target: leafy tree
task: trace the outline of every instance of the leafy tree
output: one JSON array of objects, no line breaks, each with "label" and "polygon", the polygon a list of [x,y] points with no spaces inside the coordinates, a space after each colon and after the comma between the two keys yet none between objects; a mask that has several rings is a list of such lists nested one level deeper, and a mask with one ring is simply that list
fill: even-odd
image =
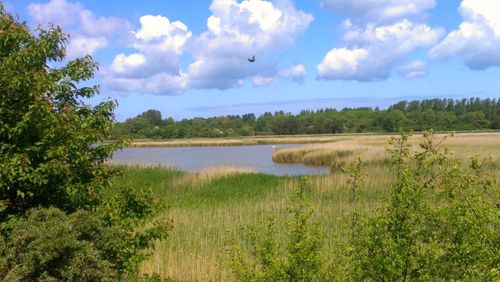
[{"label": "leafy tree", "polygon": [[25,23],[19,23],[0,6],[0,184],[0,198],[3,208],[0,212],[0,219],[4,219],[9,215],[21,213],[32,207],[45,206],[54,206],[67,211],[73,211],[79,208],[86,208],[99,203],[99,191],[107,186],[111,170],[103,165],[103,161],[110,157],[121,144],[103,144],[112,124],[115,103],[110,100],[93,107],[85,104],[81,100],[96,95],[100,89],[96,86],[79,86],[84,81],[92,78],[97,65],[89,56],[71,61],[61,67],[51,67],[64,59],[66,37],[58,27],[50,26],[48,30],[38,29],[38,35],[33,35]]},{"label": "leafy tree", "polygon": [[160,111],[152,109],[142,113],[140,116],[145,118],[150,124],[154,126],[158,126],[161,124],[162,120],[162,116]]},{"label": "leafy tree", "polygon": [[[94,107],[86,104],[82,101],[99,93],[99,86],[83,86],[85,81],[92,78],[98,65],[89,56],[64,63],[66,36],[59,27],[49,26],[46,30],[39,28],[35,36],[26,25],[5,11],[0,2],[0,280],[18,281],[49,280],[86,281],[119,280],[134,274],[155,240],[165,238],[171,224],[167,219],[157,216],[161,209],[154,200],[151,193],[145,190],[117,189],[112,185],[113,176],[119,171],[103,163],[124,143],[104,143],[112,126],[114,101],[106,101]],[[109,189],[114,189],[111,197]]]}]

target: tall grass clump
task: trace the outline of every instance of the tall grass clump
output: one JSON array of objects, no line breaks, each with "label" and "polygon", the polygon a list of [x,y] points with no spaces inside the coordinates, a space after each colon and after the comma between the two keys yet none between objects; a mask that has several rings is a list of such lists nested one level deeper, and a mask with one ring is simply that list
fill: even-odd
[{"label": "tall grass clump", "polygon": [[307,183],[304,177],[294,190],[288,206],[286,210],[289,214],[285,236],[286,243],[282,245],[283,241],[277,238],[276,220],[272,218],[263,228],[249,228],[246,235],[249,252],[245,252],[241,246],[236,243],[228,250],[229,256],[229,266],[238,281],[328,281],[325,256],[321,252],[323,245],[323,234],[315,224],[311,223],[311,217],[313,209],[309,201]]}]

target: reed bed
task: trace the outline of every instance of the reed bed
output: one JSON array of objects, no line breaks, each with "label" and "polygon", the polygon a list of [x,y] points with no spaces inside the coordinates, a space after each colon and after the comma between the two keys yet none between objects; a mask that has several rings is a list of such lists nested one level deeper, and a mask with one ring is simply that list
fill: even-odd
[{"label": "reed bed", "polygon": [[[141,266],[141,274],[156,274],[163,278],[171,278],[178,281],[232,281],[232,277],[225,266],[228,259],[224,253],[229,238],[239,237],[242,233],[242,226],[259,225],[271,216],[276,218],[280,228],[284,228],[287,217],[285,210],[288,196],[298,182],[297,177],[279,177],[255,173],[235,168],[213,168],[197,173],[189,173],[157,167],[124,167],[125,172],[116,180],[119,185],[126,185],[134,187],[151,187],[155,193],[169,205],[168,215],[174,220],[174,227],[166,241],[158,242],[152,256]],[[349,236],[351,219],[354,212],[370,214],[388,202],[390,188],[395,176],[384,152],[388,136],[344,136],[343,140],[322,144],[311,144],[298,148],[285,149],[281,152],[286,160],[315,162],[312,160],[318,157],[323,164],[334,158],[343,159],[347,165],[358,157],[363,158],[365,165],[361,182],[354,201],[350,186],[346,184],[348,176],[338,170],[332,170],[331,174],[308,177],[312,202],[315,208],[313,220],[320,224],[322,230],[326,235],[325,254],[336,254],[339,250],[339,244],[345,243]],[[444,141],[458,158],[465,160],[472,155],[491,156],[492,160],[485,168],[487,174],[496,177],[500,184],[500,134],[489,133],[487,134],[459,134]],[[411,141],[414,145],[421,140],[421,136],[414,136]],[[335,152],[352,152],[343,155]],[[330,157],[320,156],[328,153]]]}]

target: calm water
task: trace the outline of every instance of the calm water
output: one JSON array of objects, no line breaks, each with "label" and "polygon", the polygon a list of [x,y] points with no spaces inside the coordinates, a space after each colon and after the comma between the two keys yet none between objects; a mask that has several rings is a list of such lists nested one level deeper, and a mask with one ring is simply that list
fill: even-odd
[{"label": "calm water", "polygon": [[272,154],[276,149],[298,146],[296,145],[273,145],[259,145],[257,146],[233,146],[211,147],[161,147],[139,148],[126,148],[114,154],[112,162],[123,164],[148,164],[159,165],[169,167],[176,167],[182,170],[189,171],[199,171],[209,167],[228,166],[246,168],[259,172],[275,175],[306,175],[325,174],[329,173],[329,167],[324,167],[308,166],[300,164],[277,164],[272,161]]}]

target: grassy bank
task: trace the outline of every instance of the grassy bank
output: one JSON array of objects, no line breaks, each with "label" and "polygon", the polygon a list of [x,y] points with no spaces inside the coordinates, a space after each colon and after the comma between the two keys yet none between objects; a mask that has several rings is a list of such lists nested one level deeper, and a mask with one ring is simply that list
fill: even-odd
[{"label": "grassy bank", "polygon": [[[286,219],[285,204],[292,188],[297,185],[298,179],[294,177],[280,177],[254,173],[233,168],[211,169],[197,173],[190,173],[155,167],[123,167],[124,172],[116,181],[118,185],[125,185],[133,187],[150,187],[158,197],[170,206],[169,215],[174,221],[174,228],[168,240],[157,244],[154,255],[140,267],[143,274],[156,274],[182,281],[226,281],[232,279],[224,264],[227,259],[224,254],[228,238],[240,236],[242,226],[259,224],[271,216],[276,217],[282,229]],[[352,200],[350,188],[346,183],[348,177],[339,170],[334,170],[328,175],[309,177],[308,182],[310,186],[312,202],[315,206],[314,221],[318,222],[326,236],[326,252],[332,259],[339,250],[339,244],[346,241],[349,236],[350,218],[354,211],[369,214],[388,201],[390,184],[394,176],[388,163],[380,160],[386,159],[385,148],[387,136],[344,136],[342,140],[329,144],[306,145],[303,147],[279,152],[286,162],[302,162],[327,164],[332,160],[342,159],[347,164],[360,155],[366,162],[365,175],[357,192],[356,201]],[[493,157],[493,162],[486,167],[487,172],[500,180],[500,134],[459,134],[445,141],[460,158],[477,154]],[[411,141],[418,142],[418,136]]]}]

